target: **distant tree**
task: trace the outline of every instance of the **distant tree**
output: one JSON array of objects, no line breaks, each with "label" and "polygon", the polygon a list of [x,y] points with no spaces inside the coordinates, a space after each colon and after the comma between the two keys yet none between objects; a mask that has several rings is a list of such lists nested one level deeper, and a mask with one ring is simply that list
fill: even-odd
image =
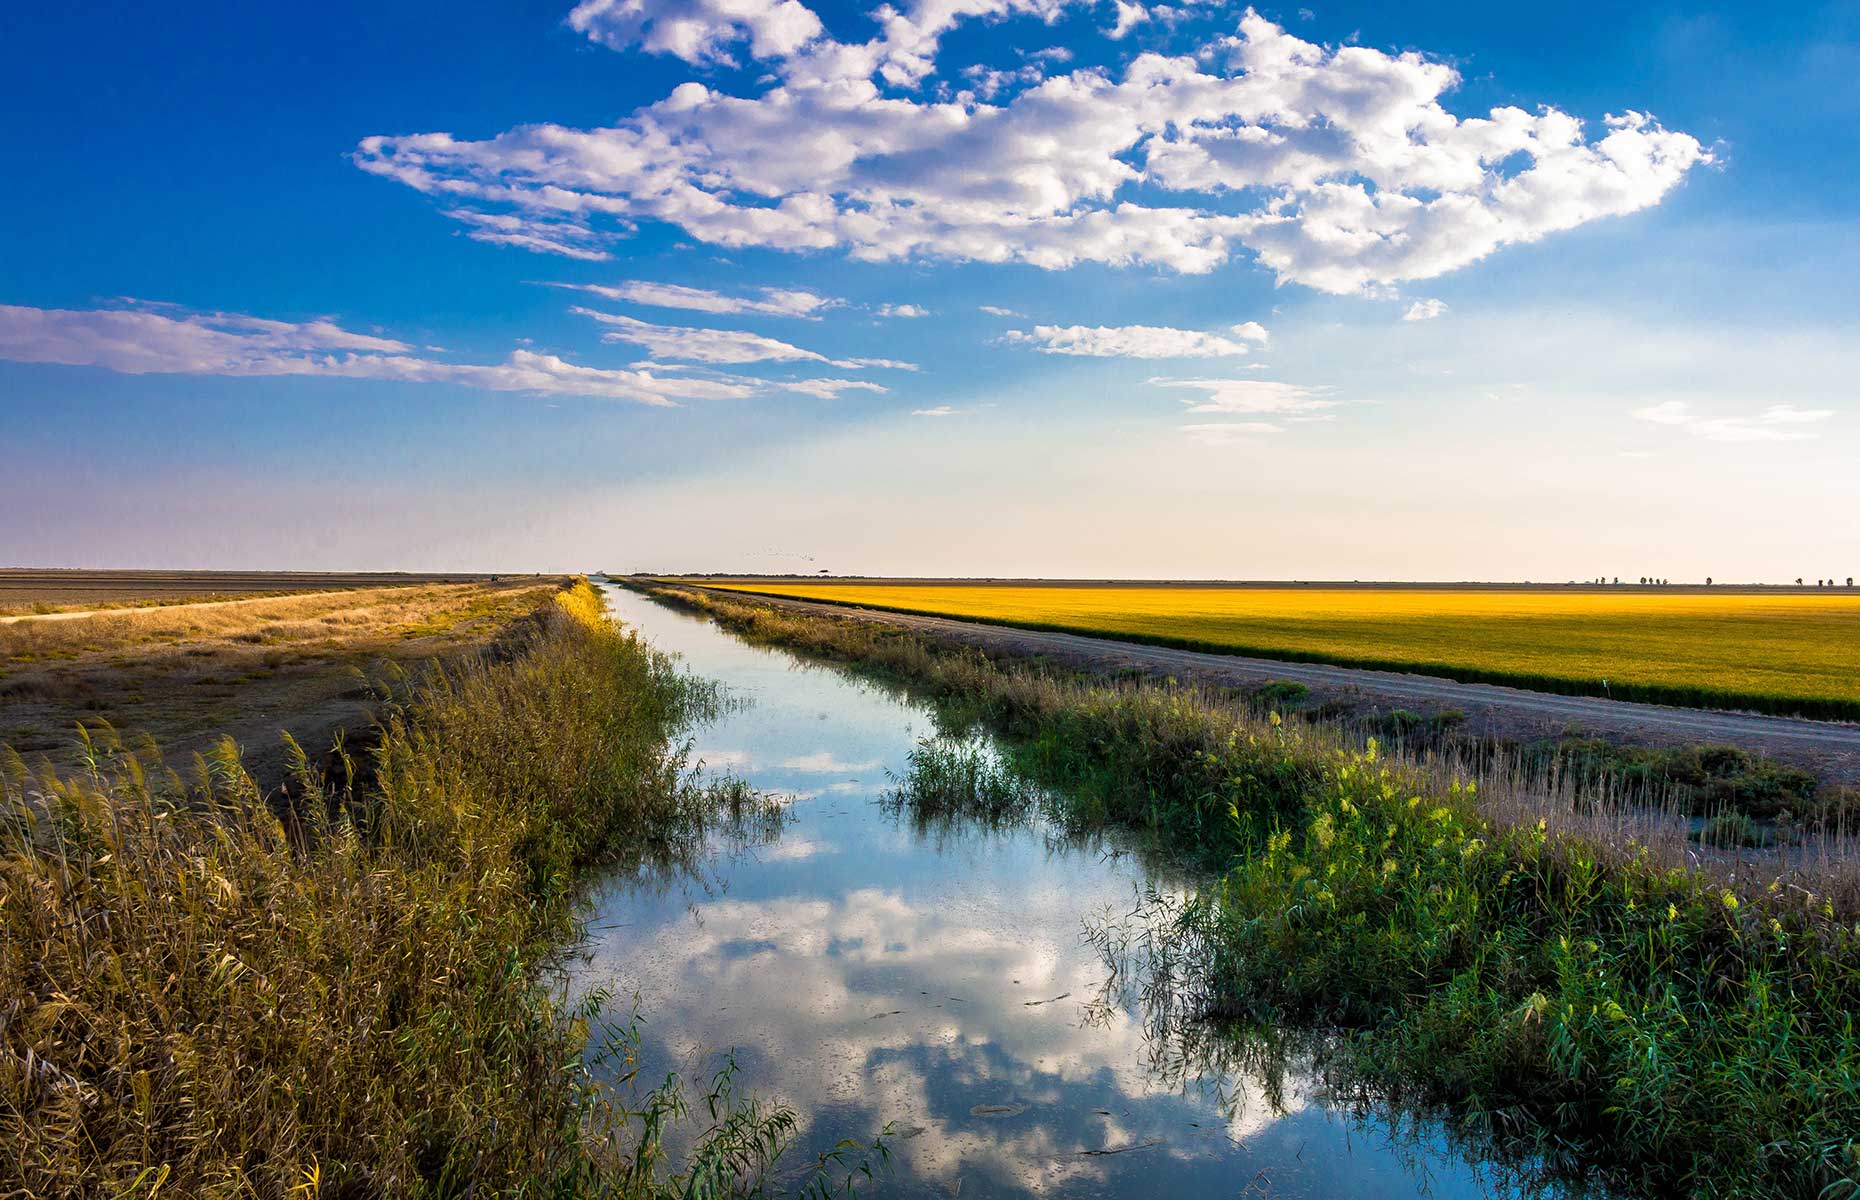
[{"label": "distant tree", "polygon": [[1854,577],[1847,577],[1846,582],[1846,586],[1850,588],[1854,587]]},{"label": "distant tree", "polygon": [[1712,577],[1707,577],[1705,581],[1706,586],[1711,586],[1713,582]]},{"label": "distant tree", "polygon": [[1640,584],[1644,586],[1648,581],[1647,577],[1644,576],[1640,578]]},{"label": "distant tree", "polygon": [[1803,586],[1803,577],[1796,577],[1795,583],[1797,587]]}]

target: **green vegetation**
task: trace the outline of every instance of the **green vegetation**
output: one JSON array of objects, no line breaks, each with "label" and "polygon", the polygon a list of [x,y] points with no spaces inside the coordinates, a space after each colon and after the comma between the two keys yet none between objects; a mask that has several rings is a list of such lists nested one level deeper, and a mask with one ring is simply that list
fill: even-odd
[{"label": "green vegetation", "polygon": [[1118,586],[855,582],[811,583],[768,580],[734,583],[706,580],[705,586],[1223,653],[1411,672],[1550,692],[1834,719],[1860,719],[1860,596],[1845,593],[1653,592],[1560,588],[1525,589],[1209,587],[1131,584]]},{"label": "green vegetation", "polygon": [[[1461,1128],[1498,1138],[1547,1164],[1600,1164],[1606,1181],[1651,1194],[1855,1197],[1860,1187],[1860,925],[1852,924],[1860,898],[1850,880],[1685,870],[1673,847],[1555,827],[1531,810],[1528,796],[1492,796],[1409,764],[1327,743],[1311,731],[1179,688],[1083,680],[936,644],[889,627],[787,613],[688,592],[683,597],[748,637],[838,658],[913,684],[941,700],[953,723],[975,719],[1006,736],[1011,760],[1030,777],[1059,790],[1070,822],[1130,826],[1217,868],[1219,880],[1173,916],[1170,951],[1199,986],[1196,1017],[1258,1018],[1337,1031],[1333,1055],[1382,1094],[1447,1109]],[[925,791],[945,803],[959,790],[934,781]]]},{"label": "green vegetation", "polygon": [[[665,1133],[690,1111],[677,1080],[647,1091],[636,1080],[626,1028],[599,1030],[600,997],[568,1009],[546,973],[553,955],[579,934],[578,885],[592,869],[676,870],[721,822],[751,837],[773,811],[739,786],[695,786],[670,737],[714,699],[604,617],[598,595],[582,581],[513,625],[491,651],[404,686],[364,755],[340,748],[321,764],[291,743],[291,787],[263,795],[228,740],[184,774],[166,768],[151,744],[128,749],[107,729],[87,731],[81,771],[32,770],[9,750],[0,759],[0,1194],[130,1196],[717,1196],[749,1188],[785,1144],[794,1116],[736,1098],[727,1066],[704,1092],[695,1150],[682,1168],[666,1162]],[[826,1191],[828,1162],[805,1186]],[[620,1082],[596,1082],[603,1061]]]}]

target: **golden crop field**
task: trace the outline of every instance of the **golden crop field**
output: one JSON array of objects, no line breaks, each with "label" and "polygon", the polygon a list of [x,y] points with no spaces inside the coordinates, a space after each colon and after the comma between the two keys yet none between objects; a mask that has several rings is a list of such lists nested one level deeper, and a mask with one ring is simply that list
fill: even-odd
[{"label": "golden crop field", "polygon": [[1618,698],[1845,718],[1860,717],[1860,593],[1841,590],[1824,593],[1664,592],[1539,589],[1487,590],[869,583],[796,583],[761,579],[709,586],[1259,656],[1403,670],[1577,694],[1609,694]]}]

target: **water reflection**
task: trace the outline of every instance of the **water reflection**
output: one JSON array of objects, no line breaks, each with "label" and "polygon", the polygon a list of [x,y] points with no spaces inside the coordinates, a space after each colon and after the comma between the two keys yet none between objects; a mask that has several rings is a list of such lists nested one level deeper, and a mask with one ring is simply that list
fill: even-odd
[{"label": "water reflection", "polygon": [[714,861],[705,886],[644,890],[616,882],[600,898],[580,982],[638,998],[645,1025],[644,1076],[677,1070],[696,1075],[721,1051],[734,1048],[745,1089],[792,1107],[802,1121],[796,1159],[893,1124],[896,1174],[874,1192],[902,1196],[1106,1196],[1219,1195],[1445,1197],[1505,1194],[1497,1172],[1468,1166],[1439,1142],[1397,1134],[1376,1112],[1345,1113],[1280,1057],[1189,1059],[1150,1029],[1141,996],[1125,994],[1081,934],[1086,914],[1126,912],[1146,889],[1166,897],[1180,890],[1100,839],[1063,837],[1034,823],[1001,825],[940,821],[920,829],[884,803],[888,769],[900,772],[919,739],[937,732],[927,712],[897,697],[734,640],[698,621],[620,591],[612,599],[622,618],[749,701],[700,732],[697,755],[787,799],[788,821],[778,838]]}]

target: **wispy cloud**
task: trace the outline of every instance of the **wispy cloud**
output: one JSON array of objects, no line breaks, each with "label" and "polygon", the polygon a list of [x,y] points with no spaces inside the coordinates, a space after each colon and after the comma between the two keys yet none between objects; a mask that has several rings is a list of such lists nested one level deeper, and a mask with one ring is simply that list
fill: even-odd
[{"label": "wispy cloud", "polygon": [[786,391],[808,395],[827,400],[836,399],[840,393],[851,390],[861,390],[884,395],[889,389],[874,382],[854,380],[819,378],[786,382],[776,385]]},{"label": "wispy cloud", "polygon": [[1672,400],[1635,410],[1632,415],[1642,421],[1684,429],[1700,438],[1723,443],[1747,443],[1809,440],[1817,435],[1813,427],[1835,416],[1833,409],[1803,409],[1787,403],[1770,405],[1754,416],[1704,417],[1696,414],[1686,401]]},{"label": "wispy cloud", "polygon": [[1203,393],[1203,399],[1184,399],[1191,414],[1314,414],[1337,406],[1340,402],[1328,395],[1330,389],[1264,380],[1199,378],[1176,379],[1159,377],[1148,380],[1151,385],[1166,388],[1195,390]]},{"label": "wispy cloud", "polygon": [[517,348],[501,363],[481,364],[450,362],[417,354],[402,341],[345,330],[326,318],[296,323],[232,314],[146,308],[63,310],[0,305],[0,359],[104,368],[122,373],[236,376],[314,376],[462,385],[490,390],[608,398],[666,407],[683,400],[741,398],[754,394],[759,385],[749,379],[666,377],[635,369],[614,370],[580,366],[553,355]]},{"label": "wispy cloud", "polygon": [[1281,434],[1285,432],[1281,426],[1267,422],[1186,423],[1178,427],[1180,431],[1188,434],[1192,440],[1208,445],[1219,446],[1250,442],[1258,438]]},{"label": "wispy cloud", "polygon": [[997,317],[1011,319],[1025,319],[1025,314],[1012,309],[991,305],[979,305],[979,311]]},{"label": "wispy cloud", "polygon": [[879,316],[889,318],[921,318],[930,315],[929,309],[914,304],[906,303],[904,304],[883,304],[876,310]]},{"label": "wispy cloud", "polygon": [[1415,322],[1431,320],[1444,314],[1448,309],[1448,304],[1438,299],[1429,298],[1414,300],[1402,314],[1402,320],[1406,322]]},{"label": "wispy cloud", "polygon": [[651,306],[726,315],[760,315],[817,319],[822,311],[838,306],[844,302],[803,290],[766,287],[755,289],[755,296],[731,295],[708,289],[646,281],[628,281],[613,285],[571,284],[558,283],[553,286],[584,292],[612,300]]},{"label": "wispy cloud", "polygon": [[962,411],[947,405],[939,405],[935,407],[913,410],[911,415],[915,417],[942,418],[957,415]]},{"label": "wispy cloud", "polygon": [[468,226],[467,236],[473,240],[587,261],[603,261],[612,257],[606,247],[615,240],[615,235],[594,229],[583,223],[522,214],[492,213],[466,209],[450,209],[444,215]]},{"label": "wispy cloud", "polygon": [[606,327],[602,340],[643,346],[655,358],[712,364],[731,365],[761,362],[818,362],[850,371],[871,367],[916,371],[914,364],[879,358],[834,359],[778,339],[746,331],[655,324],[627,316],[576,306],[569,311],[589,318]]},{"label": "wispy cloud", "polygon": [[794,756],[784,759],[781,766],[792,771],[813,774],[850,774],[878,770],[883,764],[879,759],[851,761],[839,759],[831,750],[823,750],[811,754]]},{"label": "wispy cloud", "polygon": [[1268,331],[1255,321],[1232,325],[1225,332],[1215,333],[1145,325],[1105,327],[1039,325],[1031,331],[1010,331],[998,339],[1006,344],[1031,346],[1047,354],[1096,357],[1123,357],[1144,359],[1218,357],[1250,354],[1269,339]]}]

